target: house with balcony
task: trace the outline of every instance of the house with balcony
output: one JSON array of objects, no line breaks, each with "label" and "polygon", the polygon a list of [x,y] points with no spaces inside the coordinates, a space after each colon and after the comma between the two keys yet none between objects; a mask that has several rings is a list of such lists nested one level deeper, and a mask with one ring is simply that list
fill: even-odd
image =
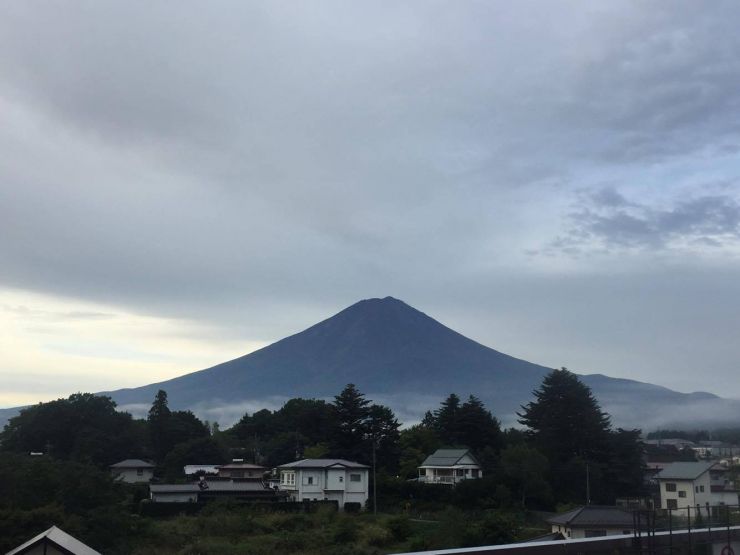
[{"label": "house with balcony", "polygon": [[738,504],[738,490],[733,482],[728,478],[727,470],[715,462],[675,462],[665,466],[656,477],[659,484],[660,500],[660,508],[682,511],[689,507],[701,507]]},{"label": "house with balcony", "polygon": [[363,508],[368,500],[369,486],[369,467],[360,463],[339,459],[304,459],[277,467],[281,479],[278,486],[280,491],[287,492],[291,500],[296,501],[315,500],[313,501],[325,500],[336,501],[341,509],[348,503],[358,503]]},{"label": "house with balcony", "polygon": [[465,448],[457,449],[439,449],[425,459],[418,469],[418,481],[424,483],[453,485],[464,480],[481,478],[483,474],[481,465],[469,450]]}]

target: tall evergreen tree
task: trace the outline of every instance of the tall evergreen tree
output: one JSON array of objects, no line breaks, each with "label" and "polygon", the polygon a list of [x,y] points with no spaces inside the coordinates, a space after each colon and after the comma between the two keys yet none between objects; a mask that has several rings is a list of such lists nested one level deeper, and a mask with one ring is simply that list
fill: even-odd
[{"label": "tall evergreen tree", "polygon": [[461,444],[461,438],[459,418],[460,404],[460,399],[456,394],[452,393],[441,403],[440,408],[434,411],[434,428],[443,443],[453,446]]},{"label": "tall evergreen tree", "polygon": [[354,384],[348,384],[335,399],[333,404],[335,416],[336,435],[333,439],[332,453],[343,458],[367,460],[367,455],[364,451],[365,446],[366,422],[369,415],[369,407],[370,403]]},{"label": "tall evergreen tree", "polygon": [[545,377],[540,388],[534,391],[535,400],[522,407],[523,412],[518,414],[520,423],[527,427],[530,435],[539,449],[553,462],[561,462],[576,457],[586,460],[603,460],[608,452],[610,425],[610,418],[599,406],[590,389],[579,380],[577,376],[566,369],[562,368],[551,372]]},{"label": "tall evergreen tree", "polygon": [[576,375],[564,368],[550,372],[544,379],[540,388],[534,391],[535,400],[522,407],[523,412],[518,414],[520,423],[527,427],[529,436],[535,445],[548,459],[551,466],[552,485],[557,501],[585,502],[593,499],[604,501],[608,499],[608,489],[602,476],[611,456],[610,433],[610,418],[599,406],[590,389],[580,381]]},{"label": "tall evergreen tree", "polygon": [[375,442],[376,462],[378,468],[394,473],[398,470],[399,459],[400,455],[399,434],[400,424],[391,409],[385,406],[372,404],[369,409],[366,424],[366,436],[372,451],[372,442]]},{"label": "tall evergreen tree", "polygon": [[475,452],[479,453],[488,448],[494,451],[500,450],[502,443],[502,436],[499,422],[476,396],[470,395],[467,401],[460,406],[457,415],[457,436],[459,443],[470,448]]}]

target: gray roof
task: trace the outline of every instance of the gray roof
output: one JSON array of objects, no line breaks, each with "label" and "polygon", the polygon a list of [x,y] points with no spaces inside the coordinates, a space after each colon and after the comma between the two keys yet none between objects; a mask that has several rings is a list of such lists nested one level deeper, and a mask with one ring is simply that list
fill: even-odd
[{"label": "gray roof", "polygon": [[581,507],[555,516],[546,520],[551,524],[573,527],[581,527],[598,526],[630,529],[634,526],[633,514],[619,507],[611,506],[605,506],[592,505]]},{"label": "gray roof", "polygon": [[110,468],[154,468],[155,465],[145,461],[138,459],[127,459],[111,465],[110,464]]},{"label": "gray roof", "polygon": [[203,492],[237,492],[260,491],[267,490],[260,481],[231,481],[213,480],[215,481],[205,480],[208,486],[208,489],[201,489],[198,483],[182,484],[153,484],[149,486],[152,493],[180,493]]},{"label": "gray roof", "polygon": [[657,474],[657,479],[662,480],[670,479],[675,480],[694,480],[709,470],[716,463],[710,462],[675,462],[668,465]]},{"label": "gray roof", "polygon": [[224,465],[220,465],[216,468],[223,469],[236,469],[257,470],[266,470],[266,467],[254,464],[246,463],[231,463]]},{"label": "gray roof", "polygon": [[6,553],[6,555],[14,555],[24,553],[31,549],[33,546],[47,542],[52,544],[64,551],[74,555],[101,555],[101,554],[55,526],[52,527],[12,550]]},{"label": "gray roof", "polygon": [[470,456],[478,465],[478,462],[472,454],[469,449],[463,448],[459,449],[439,449],[425,459],[421,465],[422,466],[453,466],[457,464],[460,459],[466,455]]},{"label": "gray roof", "polygon": [[328,468],[334,466],[341,466],[349,468],[356,468],[360,469],[369,468],[368,466],[355,462],[342,459],[305,459],[278,466],[278,468],[283,468],[287,469],[296,468]]}]

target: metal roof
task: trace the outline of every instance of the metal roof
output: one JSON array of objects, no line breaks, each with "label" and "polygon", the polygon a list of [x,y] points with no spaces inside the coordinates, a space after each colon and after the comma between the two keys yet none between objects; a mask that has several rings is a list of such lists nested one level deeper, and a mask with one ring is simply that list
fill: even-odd
[{"label": "metal roof", "polygon": [[140,459],[127,459],[111,465],[110,464],[110,468],[153,468],[156,466]]},{"label": "metal roof", "polygon": [[713,462],[675,462],[665,466],[657,475],[657,479],[662,480],[670,479],[675,480],[694,480],[712,468],[716,464]]},{"label": "metal roof", "polygon": [[548,523],[557,525],[573,527],[579,527],[598,526],[631,529],[634,525],[633,514],[619,507],[611,506],[588,505],[555,516],[547,519]]},{"label": "metal roof", "polygon": [[246,463],[228,463],[230,464],[216,466],[219,469],[238,469],[259,470],[266,470],[266,467],[254,464]]},{"label": "metal roof", "polygon": [[261,481],[246,481],[242,482],[213,480],[215,481],[204,480],[208,487],[202,490],[198,483],[184,484],[153,484],[149,486],[152,493],[176,493],[207,492],[233,492],[264,491],[269,491],[269,488],[265,488]]},{"label": "metal roof", "polygon": [[460,459],[467,455],[471,457],[476,464],[479,464],[469,449],[461,448],[463,449],[439,449],[427,457],[420,466],[453,466],[457,464]]},{"label": "metal roof", "polygon": [[341,466],[349,468],[355,468],[362,469],[369,468],[368,466],[355,462],[342,459],[305,459],[278,466],[278,468],[290,469],[293,468],[328,468],[334,466]]},{"label": "metal roof", "polygon": [[19,555],[27,552],[34,546],[43,542],[49,542],[55,545],[64,551],[76,555],[101,555],[101,554],[55,526],[52,527],[12,550],[6,553],[6,555]]}]

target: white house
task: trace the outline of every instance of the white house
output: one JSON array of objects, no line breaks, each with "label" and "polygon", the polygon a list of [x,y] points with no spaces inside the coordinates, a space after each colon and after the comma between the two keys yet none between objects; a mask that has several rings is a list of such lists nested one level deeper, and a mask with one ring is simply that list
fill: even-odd
[{"label": "white house", "polygon": [[278,467],[280,477],[279,490],[288,492],[293,501],[316,500],[330,500],[337,501],[340,508],[344,508],[346,503],[359,503],[363,508],[368,500],[369,484],[369,467],[360,463],[339,459],[305,459],[284,465]]},{"label": "white house", "polygon": [[668,465],[657,475],[662,509],[685,509],[689,507],[701,507],[721,505],[738,505],[738,492],[733,483],[726,478],[726,470],[716,463],[710,462],[676,462]]},{"label": "white house", "polygon": [[483,474],[481,466],[469,450],[464,449],[439,449],[433,454],[427,457],[418,468],[418,481],[435,484],[449,484],[453,485],[463,480],[481,478]]},{"label": "white house", "polygon": [[567,539],[587,538],[616,535],[632,534],[634,529],[634,520],[633,513],[617,506],[606,506],[588,505],[551,517],[547,521],[551,526],[552,534],[559,533]]},{"label": "white house", "polygon": [[12,550],[6,553],[6,555],[101,555],[101,554],[55,526],[52,527]]},{"label": "white house", "polygon": [[153,479],[155,465],[139,459],[127,459],[109,466],[111,472],[115,479],[121,481],[128,483],[148,483]]}]

